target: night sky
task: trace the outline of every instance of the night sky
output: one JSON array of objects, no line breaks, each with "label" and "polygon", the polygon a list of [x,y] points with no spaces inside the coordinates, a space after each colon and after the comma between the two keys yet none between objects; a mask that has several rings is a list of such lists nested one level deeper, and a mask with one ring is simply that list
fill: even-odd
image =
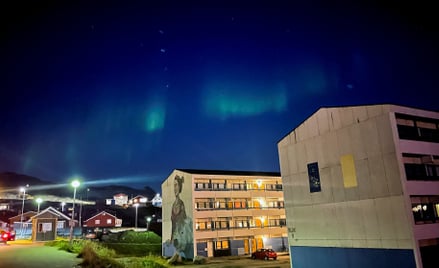
[{"label": "night sky", "polygon": [[349,5],[345,3],[302,6],[290,1],[267,1],[263,4],[253,1],[202,1],[198,3],[187,1],[5,1],[1,3],[0,84],[0,172],[11,171],[54,182],[68,182],[73,175],[80,175],[86,181],[108,182],[138,187],[149,186],[158,191],[163,180],[176,168],[254,171],[279,171],[277,142],[320,107],[330,106],[390,103],[437,110],[439,86],[438,20],[434,8],[425,1],[382,1],[380,6]]}]

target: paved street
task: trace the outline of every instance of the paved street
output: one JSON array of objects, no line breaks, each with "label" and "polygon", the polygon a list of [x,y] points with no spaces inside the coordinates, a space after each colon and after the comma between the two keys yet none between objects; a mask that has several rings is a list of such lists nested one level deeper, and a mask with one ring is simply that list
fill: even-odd
[{"label": "paved street", "polygon": [[81,261],[81,259],[77,258],[75,254],[70,253],[51,247],[44,246],[42,243],[34,243],[30,244],[8,244],[6,245],[0,244],[0,267],[3,268],[17,267],[24,268],[67,268],[76,267]]},{"label": "paved street", "polygon": [[[79,267],[78,264],[82,261],[73,254],[51,247],[44,246],[42,243],[37,243],[17,244],[12,243],[7,245],[0,244],[0,268],[20,267],[21,268],[66,268]],[[233,256],[213,258],[208,258],[207,263],[202,265],[184,264],[184,268],[223,268],[227,267],[232,268],[243,268],[247,267],[260,268],[291,268],[289,255],[285,254],[280,254],[277,260],[254,260],[247,256]]]},{"label": "paved street", "polygon": [[246,268],[250,267],[255,268],[291,268],[290,261],[290,255],[283,254],[278,256],[277,260],[254,260],[247,256],[235,256],[212,258],[208,259],[207,263],[202,265],[189,265],[185,264],[184,267],[187,268]]}]

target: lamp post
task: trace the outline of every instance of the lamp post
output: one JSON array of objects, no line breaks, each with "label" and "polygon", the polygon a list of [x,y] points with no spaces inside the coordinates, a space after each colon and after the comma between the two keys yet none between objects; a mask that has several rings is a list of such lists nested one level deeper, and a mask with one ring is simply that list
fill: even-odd
[{"label": "lamp post", "polygon": [[73,180],[75,181],[72,181],[71,185],[74,189],[73,200],[72,212],[70,226],[70,236],[69,241],[70,239],[70,244],[71,244],[73,237],[74,219],[75,200],[76,196],[76,188],[79,187],[80,183],[78,180]]},{"label": "lamp post", "polygon": [[22,211],[20,219],[21,225],[21,234],[23,234],[23,226],[24,222],[23,224],[24,214],[24,207],[26,191],[26,188],[29,187],[28,183],[25,187],[21,187],[20,190],[20,192],[23,192],[22,205]]},{"label": "lamp post", "polygon": [[135,208],[135,229],[137,229],[138,215],[138,209],[139,203],[136,203],[134,204]]},{"label": "lamp post", "polygon": [[151,217],[147,217],[146,221],[147,219],[147,231],[149,231],[149,225],[151,221]]},{"label": "lamp post", "polygon": [[37,210],[38,215],[40,211],[40,205],[42,202],[43,201],[42,198],[37,198],[36,200],[38,209]]}]

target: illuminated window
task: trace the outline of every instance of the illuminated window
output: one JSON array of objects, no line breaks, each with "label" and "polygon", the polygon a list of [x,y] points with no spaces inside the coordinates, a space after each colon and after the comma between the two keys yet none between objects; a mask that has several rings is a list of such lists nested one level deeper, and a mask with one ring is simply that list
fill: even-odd
[{"label": "illuminated window", "polygon": [[224,241],[216,241],[216,249],[228,249],[229,247],[229,242],[226,240],[222,240]]},{"label": "illuminated window", "polygon": [[95,221],[96,226],[97,225],[100,224],[100,220],[98,219],[96,220]]},{"label": "illuminated window", "polygon": [[107,219],[107,224],[112,224],[112,219]]}]

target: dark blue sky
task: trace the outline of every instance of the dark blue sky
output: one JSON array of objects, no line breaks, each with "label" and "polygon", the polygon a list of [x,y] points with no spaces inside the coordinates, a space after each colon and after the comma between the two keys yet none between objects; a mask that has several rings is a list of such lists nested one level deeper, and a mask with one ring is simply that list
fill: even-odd
[{"label": "dark blue sky", "polygon": [[147,185],[159,191],[161,182],[176,168],[260,171],[279,171],[277,142],[319,107],[326,106],[391,103],[438,110],[438,25],[433,6],[411,1],[389,1],[373,6],[349,5],[345,3],[302,6],[290,1],[267,1],[262,5],[236,0],[233,5],[214,1],[191,2],[147,1],[18,1],[18,3],[2,3],[1,16],[0,170],[20,173],[55,182],[67,182],[72,175],[80,175],[87,181],[121,179],[118,183],[140,187]]}]

